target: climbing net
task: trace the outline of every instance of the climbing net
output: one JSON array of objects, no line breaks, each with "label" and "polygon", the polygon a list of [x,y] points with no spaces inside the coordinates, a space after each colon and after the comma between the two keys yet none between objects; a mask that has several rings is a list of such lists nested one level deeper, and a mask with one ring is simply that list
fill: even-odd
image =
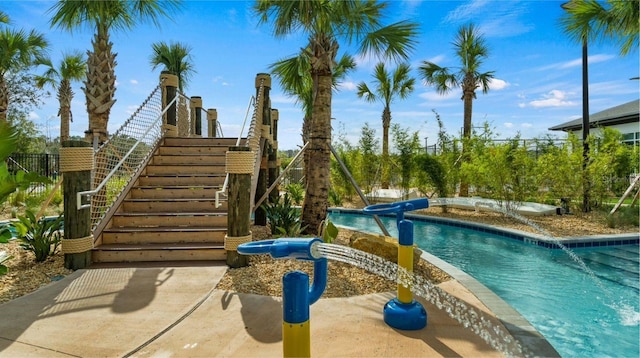
[{"label": "climbing net", "polygon": [[[161,85],[158,85],[141,105],[121,127],[110,136],[108,140],[97,149],[94,156],[95,160],[95,169],[93,175],[93,186],[96,190],[91,199],[91,215],[92,229],[95,229],[108,210],[123,192],[123,190],[139,170],[143,168],[145,163],[152,153],[163,133],[162,126],[162,118],[163,114]],[[181,109],[179,105],[175,109],[180,113]]]}]

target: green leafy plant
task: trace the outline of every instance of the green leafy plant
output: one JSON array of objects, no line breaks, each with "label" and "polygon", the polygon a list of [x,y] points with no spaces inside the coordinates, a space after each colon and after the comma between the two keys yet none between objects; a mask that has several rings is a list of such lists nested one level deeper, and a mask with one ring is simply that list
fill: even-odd
[{"label": "green leafy plant", "polygon": [[300,211],[292,205],[290,194],[286,193],[276,202],[264,204],[261,207],[265,210],[267,219],[272,233],[275,237],[292,236],[299,236],[304,228],[301,226]]},{"label": "green leafy plant", "polygon": [[285,188],[286,192],[289,194],[292,201],[294,205],[299,205],[303,202],[304,198],[304,188],[302,184],[298,183],[289,183]]},{"label": "green leafy plant", "polygon": [[6,122],[0,122],[0,203],[4,203],[8,196],[18,189],[26,189],[33,183],[50,183],[49,179],[36,173],[27,173],[21,170],[14,173],[10,172],[7,167],[6,160],[12,153],[16,147],[17,143],[17,131]]},{"label": "green leafy plant", "polygon": [[44,262],[49,256],[54,254],[61,241],[62,215],[52,220],[40,219],[36,218],[32,211],[26,210],[24,216],[19,216],[18,221],[10,224],[16,229],[16,237],[21,242],[20,246],[29,251],[34,253],[36,262]]},{"label": "green leafy plant", "polygon": [[328,219],[326,219],[324,223],[324,224],[321,236],[324,242],[327,243],[332,243],[338,235],[338,228]]},{"label": "green leafy plant", "polygon": [[4,275],[8,272],[8,268],[4,263],[9,260],[13,258],[13,256],[9,256],[5,251],[0,251],[0,276]]},{"label": "green leafy plant", "polygon": [[329,193],[328,198],[330,205],[335,207],[340,206],[342,206],[343,202],[343,198],[341,194],[336,190],[330,189],[328,195]]}]

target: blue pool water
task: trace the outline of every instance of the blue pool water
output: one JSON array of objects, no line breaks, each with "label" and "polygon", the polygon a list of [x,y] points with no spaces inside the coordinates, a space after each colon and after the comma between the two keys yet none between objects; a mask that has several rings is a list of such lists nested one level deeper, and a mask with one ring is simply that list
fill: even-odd
[{"label": "blue pool water", "polygon": [[[414,241],[422,249],[448,262],[469,274],[492,290],[523,315],[556,349],[564,357],[640,357],[640,305],[639,250],[638,245],[613,246],[572,250],[593,273],[588,275],[565,251],[542,248],[504,237],[456,227],[414,220]],[[332,212],[329,218],[336,224],[376,233],[381,233],[375,221],[369,216]],[[395,218],[380,217],[391,235],[397,237]]]}]

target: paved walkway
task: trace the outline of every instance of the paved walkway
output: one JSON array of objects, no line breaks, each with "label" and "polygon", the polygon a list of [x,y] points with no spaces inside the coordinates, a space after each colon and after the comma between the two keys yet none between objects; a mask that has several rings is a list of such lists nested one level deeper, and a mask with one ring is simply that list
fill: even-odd
[{"label": "paved walkway", "polygon": [[[281,325],[282,321],[282,306],[279,298],[229,292],[213,289],[226,271],[226,266],[206,266],[202,267],[171,267],[119,268],[80,270],[31,294],[0,305],[0,357],[282,357]],[[428,313],[428,327],[418,331],[398,331],[387,326],[382,320],[382,307],[394,294],[388,293],[344,298],[323,298],[311,306],[311,338],[312,356],[319,357],[392,357],[428,357],[449,356],[488,357],[501,356],[470,331],[428,303],[423,303]],[[440,286],[483,310],[487,310],[476,298],[453,280]]]}]

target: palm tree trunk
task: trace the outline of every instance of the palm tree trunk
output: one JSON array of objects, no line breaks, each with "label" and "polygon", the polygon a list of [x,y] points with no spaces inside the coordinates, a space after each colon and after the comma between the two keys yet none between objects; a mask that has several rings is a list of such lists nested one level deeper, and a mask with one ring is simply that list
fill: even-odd
[{"label": "palm tree trunk", "polygon": [[383,111],[382,117],[383,127],[382,159],[382,172],[381,189],[388,189],[390,186],[390,177],[389,138],[389,131],[391,119],[390,111],[388,105]]},{"label": "palm tree trunk", "polygon": [[116,78],[114,69],[116,65],[115,59],[116,55],[112,53],[112,43],[110,42],[107,27],[103,25],[99,25],[96,33],[92,42],[94,52],[88,51],[87,72],[87,76],[83,90],[86,96],[87,110],[89,121],[89,131],[87,134],[89,140],[93,140],[94,134],[98,135],[99,143],[105,142],[108,138],[107,128],[111,108],[115,102],[114,96],[115,92],[115,82]]},{"label": "palm tree trunk", "polygon": [[[463,89],[464,116],[463,127],[463,131],[462,162],[468,162],[469,160],[468,152],[470,143],[472,124],[471,120],[472,118],[472,106],[473,102],[474,92],[470,90]],[[459,195],[461,197],[469,197],[469,186],[468,182],[464,176],[461,177]]]},{"label": "palm tree trunk", "polygon": [[61,122],[60,125],[60,143],[69,139],[69,131],[71,116],[71,112],[70,107],[73,96],[73,92],[69,80],[62,80],[59,89],[58,94],[58,98],[60,105],[59,114]]},{"label": "palm tree trunk", "polygon": [[7,86],[4,78],[5,77],[0,75],[0,122],[6,122],[7,120],[7,113],[9,101],[9,95]]},{"label": "palm tree trunk", "polygon": [[305,199],[302,208],[302,225],[305,229],[305,234],[318,235],[319,226],[326,217],[328,205],[328,196],[330,185],[330,165],[331,121],[331,101],[332,81],[331,74],[318,77],[317,95],[314,101],[311,128],[310,144],[308,148],[309,152],[309,165]]},{"label": "palm tree trunk", "polygon": [[[306,114],[303,119],[302,130],[302,141],[304,146],[310,139],[311,127],[311,119]],[[307,168],[309,168],[310,164],[310,155],[309,157],[310,150],[306,150],[303,154],[303,172],[306,173]],[[306,188],[307,177],[305,174],[304,178],[303,184]]]}]

